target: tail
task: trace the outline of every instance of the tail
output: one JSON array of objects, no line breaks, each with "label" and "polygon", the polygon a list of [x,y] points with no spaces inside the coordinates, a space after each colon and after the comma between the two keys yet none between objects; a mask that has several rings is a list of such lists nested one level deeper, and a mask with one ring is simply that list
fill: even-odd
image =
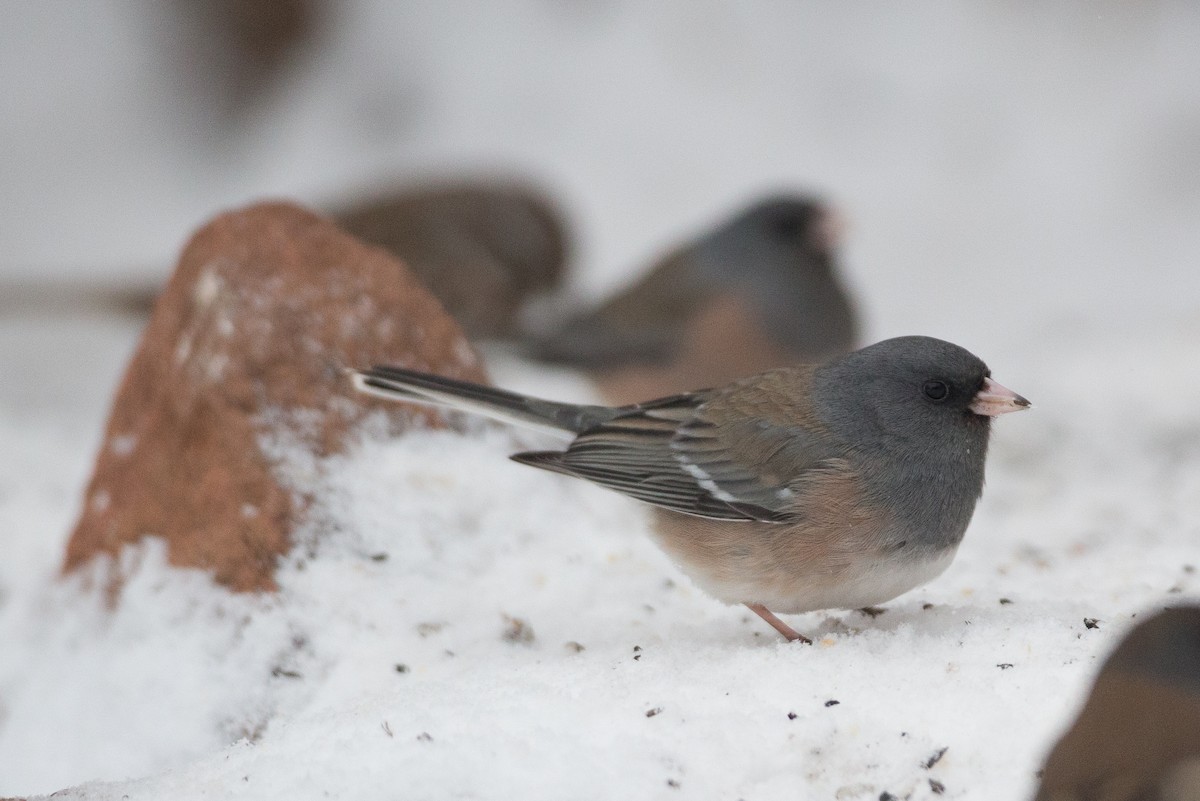
[{"label": "tail", "polygon": [[394,401],[409,402],[446,407],[490,417],[508,423],[539,429],[558,436],[572,437],[611,419],[618,414],[617,410],[602,406],[568,404],[544,400],[478,384],[392,366],[375,366],[368,370],[351,371],[357,390]]}]

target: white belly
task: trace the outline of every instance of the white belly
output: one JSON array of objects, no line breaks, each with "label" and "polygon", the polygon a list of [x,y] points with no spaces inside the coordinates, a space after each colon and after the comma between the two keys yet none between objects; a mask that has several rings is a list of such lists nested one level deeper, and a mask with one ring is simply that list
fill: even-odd
[{"label": "white belly", "polygon": [[944,572],[953,560],[958,547],[951,547],[931,559],[917,560],[913,559],[881,561],[863,559],[843,574],[838,581],[809,589],[798,585],[794,592],[781,594],[771,602],[762,601],[769,609],[782,613],[797,613],[829,608],[856,609],[885,603],[910,590],[926,583]]},{"label": "white belly", "polygon": [[653,530],[656,541],[703,590],[729,604],[762,604],[775,613],[795,613],[834,608],[858,608],[883,603],[936,577],[949,566],[957,549],[957,542],[938,551],[920,543],[929,539],[909,530],[895,531],[835,521],[827,526],[756,523],[735,524],[661,512]]},{"label": "white belly", "polygon": [[828,609],[856,609],[884,603],[937,577],[951,564],[957,549],[956,545],[929,559],[860,557],[835,576],[815,574],[801,575],[788,571],[772,575],[772,571],[762,571],[749,580],[731,580],[727,575],[719,577],[699,572],[687,571],[704,590],[727,603],[760,603],[776,613],[797,613]]}]

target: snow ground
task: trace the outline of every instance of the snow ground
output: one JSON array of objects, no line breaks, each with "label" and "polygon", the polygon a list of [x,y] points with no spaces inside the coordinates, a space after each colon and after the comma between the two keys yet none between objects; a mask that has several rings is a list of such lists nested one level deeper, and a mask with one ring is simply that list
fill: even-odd
[{"label": "snow ground", "polygon": [[[858,612],[813,613],[792,621],[819,641],[811,648],[784,644],[758,620],[704,597],[647,541],[641,507],[601,490],[507,462],[504,454],[537,441],[486,426],[382,441],[365,432],[353,451],[318,467],[293,459],[288,473],[324,500],[272,598],[230,596],[197,571],[170,569],[153,543],[122,555],[127,590],[112,613],[85,577],[52,580],[105,408],[105,392],[74,396],[59,409],[5,411],[0,506],[7,555],[0,575],[0,793],[45,793],[80,783],[61,798],[338,797],[635,798],[934,798],[933,779],[953,798],[1025,799],[1042,754],[1077,706],[1098,662],[1140,611],[1200,596],[1196,543],[1200,535],[1200,376],[1164,367],[1190,363],[1200,319],[1148,327],[1136,343],[1093,328],[1057,342],[1053,360],[1039,359],[1040,340],[1025,341],[1023,357],[993,369],[1036,401],[1035,411],[998,421],[985,496],[957,560],[943,577],[894,601],[874,620]],[[130,323],[30,320],[6,326],[4,355],[21,375],[35,339],[89,386],[109,386],[136,330]],[[546,385],[535,369],[500,358],[495,373],[508,385]],[[548,377],[557,396],[586,391],[566,374]],[[921,766],[944,747],[945,755],[929,770]]]},{"label": "snow ground", "polygon": [[[60,798],[744,798],[929,798],[990,799],[1029,798],[1040,757],[1078,706],[1097,663],[1139,612],[1200,595],[1200,415],[1198,238],[1200,13],[1185,3],[1031,7],[1024,4],[945,5],[713,6],[700,16],[683,3],[578,6],[589,25],[536,1],[420,16],[397,3],[384,23],[360,0],[337,36],[362,45],[309,68],[272,111],[280,124],[250,127],[223,161],[173,130],[167,90],[139,95],[141,39],[109,18],[129,4],[97,3],[75,16],[41,3],[9,10],[99,32],[50,72],[19,24],[0,28],[6,81],[36,74],[4,120],[0,276],[158,275],[189,229],[218,209],[270,191],[316,201],[362,177],[495,163],[547,179],[581,229],[580,295],[608,288],[668,241],[763,187],[814,182],[837,198],[852,222],[845,260],[876,339],[903,333],[937,334],[973,349],[1037,408],[997,423],[985,494],[957,560],[941,578],[890,603],[882,616],[817,612],[790,621],[820,639],[812,649],[782,644],[760,622],[702,596],[647,541],[641,508],[614,495],[507,462],[525,436],[487,428],[362,443],[330,464],[293,466],[296,480],[316,482],[324,501],[273,598],[229,596],[196,572],[168,568],[152,544],[121,557],[128,579],[121,605],[109,612],[86,578],[54,579],[115,383],[137,335],[136,322],[110,316],[10,314],[0,321],[0,795],[48,793],[77,784]],[[498,382],[551,396],[585,398],[578,379],[521,365],[496,353],[492,363]],[[417,98],[400,130],[364,128],[353,119],[368,90],[339,91],[365,73],[377,98]],[[115,74],[88,62],[112,40],[128,46]],[[49,137],[31,135],[73,112]],[[95,104],[71,111],[76,92]]]}]

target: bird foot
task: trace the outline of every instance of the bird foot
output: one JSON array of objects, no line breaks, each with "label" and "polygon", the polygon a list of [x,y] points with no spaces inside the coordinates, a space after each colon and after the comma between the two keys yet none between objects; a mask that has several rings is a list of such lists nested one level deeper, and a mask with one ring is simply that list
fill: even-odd
[{"label": "bird foot", "polygon": [[811,645],[811,639],[797,632],[781,620],[761,604],[746,603],[745,606],[758,615],[789,641],[797,641]]}]

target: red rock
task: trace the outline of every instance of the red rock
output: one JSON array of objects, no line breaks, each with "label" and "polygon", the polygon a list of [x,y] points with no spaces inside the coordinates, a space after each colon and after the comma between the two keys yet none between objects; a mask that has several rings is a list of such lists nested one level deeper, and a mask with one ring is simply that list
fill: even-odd
[{"label": "red rock", "polygon": [[158,302],[118,392],[79,521],[67,547],[65,571],[150,535],[165,539],[172,564],[209,569],[219,583],[240,591],[273,589],[276,558],[288,550],[306,500],[280,483],[260,442],[283,427],[315,456],[339,452],[349,429],[371,410],[381,410],[395,429],[440,423],[437,413],[375,401],[355,392],[343,370],[379,362],[402,364],[473,380],[485,379],[481,363],[454,320],[400,262],[382,250],[361,243],[324,218],[285,203],[268,203],[221,215],[194,235]]}]

